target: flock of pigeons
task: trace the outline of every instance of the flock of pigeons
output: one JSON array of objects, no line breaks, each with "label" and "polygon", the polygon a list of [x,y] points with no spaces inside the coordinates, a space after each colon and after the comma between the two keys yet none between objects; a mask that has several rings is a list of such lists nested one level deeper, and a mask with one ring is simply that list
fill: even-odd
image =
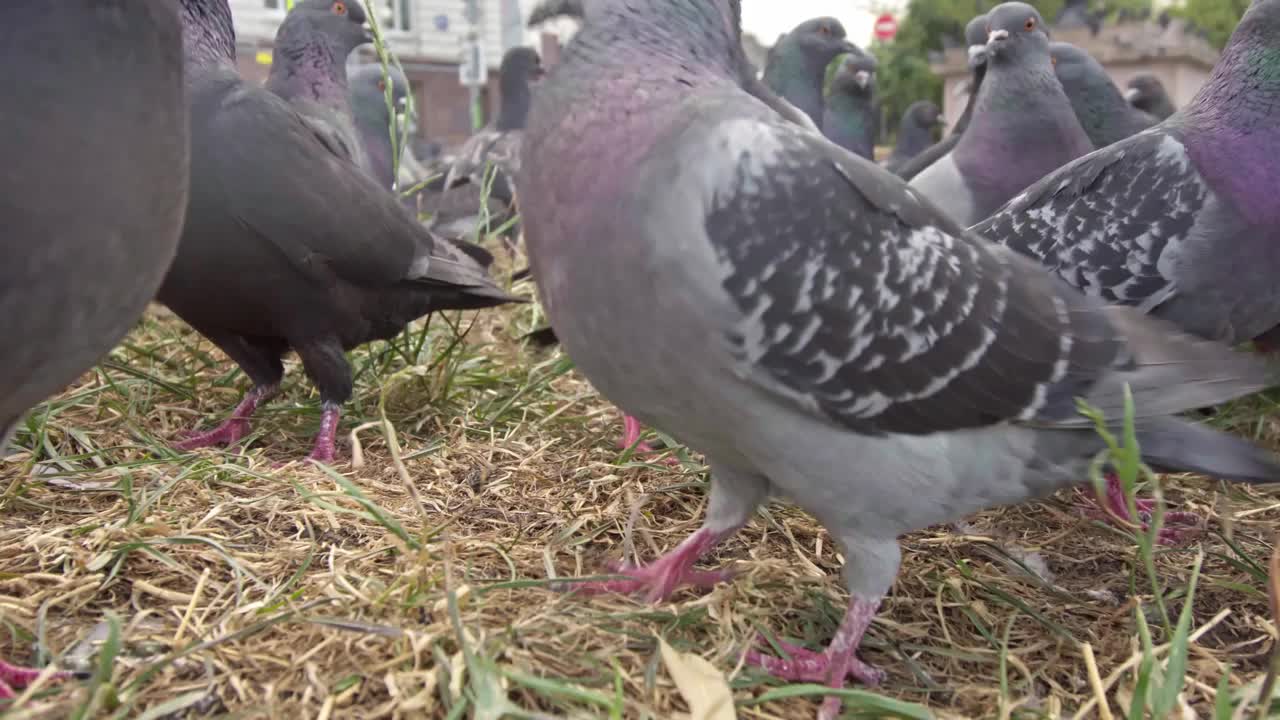
[{"label": "flock of pigeons", "polygon": [[[626,411],[630,444],[644,421],[703,452],[713,472],[706,521],[694,535],[649,566],[621,568],[624,579],[575,585],[581,592],[635,592],[660,601],[682,585],[720,582],[724,573],[693,570],[694,562],[746,523],[769,494],[782,495],[814,515],[841,545],[851,603],[830,647],[821,652],[786,646],[787,659],[749,650],[748,661],[784,678],[842,686],[848,677],[873,685],[884,675],[857,657],[858,644],[899,570],[898,535],[1083,483],[1103,443],[1076,405],[1079,398],[1115,420],[1131,391],[1143,457],[1155,467],[1244,482],[1280,482],[1280,458],[1182,416],[1280,383],[1265,356],[1230,349],[1246,340],[1271,348],[1280,330],[1280,297],[1269,271],[1280,266],[1280,123],[1280,0],[1253,0],[1205,87],[1177,113],[1146,87],[1148,113],[1136,110],[1083,50],[1055,42],[1033,6],[1010,1],[973,20],[966,30],[973,79],[969,106],[949,137],[929,146],[937,106],[913,106],[887,168],[873,163],[875,62],[829,17],[801,24],[776,45],[761,75],[741,49],[740,0],[551,0],[533,17],[572,14],[583,24],[545,80],[535,52],[523,49],[504,60],[503,114],[448,162],[443,179],[400,193],[394,118],[407,87],[396,71],[362,67],[347,77],[346,56],[369,39],[360,2],[301,0],[281,27],[270,77],[261,88],[236,72],[234,31],[227,0],[23,0],[10,7],[2,58],[27,70],[0,79],[6,171],[0,174],[6,262],[0,268],[0,335],[22,340],[0,346],[0,443],[7,439],[25,411],[73,380],[119,340],[156,298],[232,357],[254,384],[224,424],[181,441],[184,449],[240,440],[256,407],[279,390],[284,353],[293,350],[320,391],[324,413],[311,458],[332,461],[341,405],[353,390],[345,349],[395,334],[433,310],[523,302],[490,277],[491,254],[436,217],[458,197],[519,207],[531,271],[557,339],[599,391]],[[35,672],[0,662],[0,694],[31,679]],[[1111,476],[1108,511],[1132,519]],[[835,718],[841,703],[829,697],[819,717]],[[40,181],[60,167],[58,193]]]}]

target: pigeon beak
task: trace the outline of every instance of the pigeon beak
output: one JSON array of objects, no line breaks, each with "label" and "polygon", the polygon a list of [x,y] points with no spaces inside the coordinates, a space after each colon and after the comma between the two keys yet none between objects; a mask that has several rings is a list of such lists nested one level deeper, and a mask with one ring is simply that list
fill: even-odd
[{"label": "pigeon beak", "polygon": [[968,47],[968,66],[971,72],[986,64],[988,57],[988,49],[986,45],[980,44],[976,44]]},{"label": "pigeon beak", "polygon": [[865,90],[870,85],[873,75],[870,71],[864,70],[858,70],[854,75],[854,80],[861,89]]},{"label": "pigeon beak", "polygon": [[405,112],[407,108],[407,97],[401,97],[396,99],[394,105],[395,105],[396,113],[400,114]]},{"label": "pigeon beak", "polygon": [[364,41],[367,43],[373,43],[375,40],[371,27],[367,25],[363,25],[362,27]]},{"label": "pigeon beak", "polygon": [[1009,34],[1007,30],[1001,29],[997,29],[989,32],[986,47],[988,54],[995,54],[1000,47],[1008,40]]},{"label": "pigeon beak", "polygon": [[1124,93],[1124,97],[1127,102],[1132,103],[1136,101],[1139,97],[1141,93],[1137,88],[1129,88]]}]

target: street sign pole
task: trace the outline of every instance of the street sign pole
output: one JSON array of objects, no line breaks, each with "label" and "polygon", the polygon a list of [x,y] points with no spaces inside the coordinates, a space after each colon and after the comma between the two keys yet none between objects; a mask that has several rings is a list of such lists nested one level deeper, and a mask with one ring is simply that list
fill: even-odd
[{"label": "street sign pole", "polygon": [[460,67],[460,80],[463,85],[469,88],[471,115],[473,130],[477,130],[484,126],[484,115],[482,97],[482,89],[487,81],[487,64],[484,57],[483,46],[480,40],[482,15],[479,0],[464,0],[464,16],[468,23],[468,30],[463,46]]}]

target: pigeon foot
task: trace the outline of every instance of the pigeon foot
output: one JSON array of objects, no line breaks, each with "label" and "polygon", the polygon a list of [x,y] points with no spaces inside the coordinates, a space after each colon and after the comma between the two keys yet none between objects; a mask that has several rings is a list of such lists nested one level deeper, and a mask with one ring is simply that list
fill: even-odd
[{"label": "pigeon foot", "polygon": [[[1106,509],[1099,507],[1095,499],[1087,497],[1081,508],[1087,515],[1116,524],[1116,518],[1139,525],[1144,531],[1149,531],[1150,525],[1155,509],[1155,499],[1135,499],[1137,514],[1136,518],[1131,515],[1127,506],[1123,488],[1117,476],[1109,471],[1106,476],[1107,487],[1106,498]],[[1205,520],[1198,513],[1182,511],[1166,511],[1163,515],[1163,524],[1157,536],[1157,543],[1166,546],[1180,546],[1202,533],[1205,526]]]},{"label": "pigeon foot", "polygon": [[[777,677],[792,682],[807,682],[824,683],[833,688],[843,688],[847,678],[851,678],[867,686],[876,686],[887,677],[884,672],[858,659],[856,653],[862,637],[878,610],[879,600],[870,600],[853,595],[845,617],[827,649],[821,652],[812,651],[782,642],[777,643],[791,657],[787,659],[766,655],[755,649],[748,650],[745,660]],[[828,697],[821,706],[818,716],[819,720],[834,720],[839,714],[843,702],[837,697]]]},{"label": "pigeon foot", "polygon": [[[633,448],[634,455],[644,455],[656,453],[658,451],[648,443],[640,439],[643,426],[637,419],[624,413],[623,417],[624,427],[624,433],[618,442],[618,447],[622,449]],[[670,466],[677,466],[679,462],[675,457],[668,457],[663,462]]]},{"label": "pigeon foot", "polygon": [[334,403],[324,403],[322,410],[320,428],[315,437],[313,449],[308,458],[314,461],[324,464],[332,464],[336,455],[335,440],[341,413],[341,407]]},{"label": "pigeon foot", "polygon": [[692,565],[729,534],[701,528],[673,550],[646,566],[635,567],[625,563],[613,563],[608,567],[611,572],[627,575],[626,579],[599,581],[575,584],[568,589],[576,593],[593,594],[614,593],[643,595],[648,602],[655,603],[666,600],[677,589],[684,586],[708,588],[732,578],[733,573],[727,570],[707,571],[694,571]]},{"label": "pigeon foot", "polygon": [[[41,674],[42,669],[28,668],[11,664],[0,658],[0,699],[10,699],[16,696],[15,689],[25,688]],[[52,674],[51,679],[55,681],[62,681],[76,676],[78,674],[68,671],[58,671]]]},{"label": "pigeon foot", "polygon": [[231,417],[215,429],[201,433],[197,432],[188,432],[186,438],[174,444],[176,450],[187,451],[200,448],[234,444],[247,435],[250,429],[250,420],[260,403],[275,395],[279,388],[278,384],[269,386],[256,386],[248,392],[233,411]]}]

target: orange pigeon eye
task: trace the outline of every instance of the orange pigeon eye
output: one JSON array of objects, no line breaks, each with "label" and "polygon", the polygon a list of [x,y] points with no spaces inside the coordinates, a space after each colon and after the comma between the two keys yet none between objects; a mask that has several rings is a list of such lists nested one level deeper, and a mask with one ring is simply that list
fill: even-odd
[{"label": "orange pigeon eye", "polygon": [[818,33],[823,36],[831,36],[831,30],[828,26],[824,25],[820,25],[818,29]]},{"label": "orange pigeon eye", "polygon": [[1035,29],[1036,25],[1036,21],[1034,17],[1028,18],[1025,24],[1025,28],[1027,31],[1031,31]]},{"label": "orange pigeon eye", "polygon": [[385,91],[386,87],[385,81],[383,80],[379,80],[377,84],[378,87],[380,91]]},{"label": "orange pigeon eye", "polygon": [[332,6],[332,10],[334,14],[339,15],[345,15],[347,11],[346,4],[343,2],[335,2]]}]

